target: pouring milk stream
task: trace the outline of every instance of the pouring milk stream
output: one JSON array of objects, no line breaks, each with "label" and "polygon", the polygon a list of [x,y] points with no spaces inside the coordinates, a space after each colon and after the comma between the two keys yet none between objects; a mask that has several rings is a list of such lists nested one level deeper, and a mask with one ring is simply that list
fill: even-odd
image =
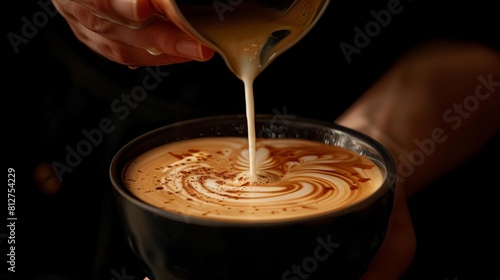
[{"label": "pouring milk stream", "polygon": [[244,84],[248,135],[250,176],[254,176],[256,168],[254,110],[253,83],[255,79],[275,58],[298,42],[312,28],[322,15],[330,0],[242,0],[224,1],[202,0],[165,0],[163,10],[168,12],[169,18],[186,32],[194,36],[212,48],[224,59],[227,66]]}]

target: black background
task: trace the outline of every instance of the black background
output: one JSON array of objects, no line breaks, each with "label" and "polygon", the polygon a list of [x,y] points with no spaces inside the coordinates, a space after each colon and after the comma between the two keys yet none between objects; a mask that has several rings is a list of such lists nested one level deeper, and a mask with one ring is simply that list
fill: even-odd
[{"label": "black background", "polygon": [[[41,9],[35,0],[4,4],[3,45],[4,60],[2,95],[4,131],[4,170],[10,167],[16,169],[16,273],[7,272],[7,228],[0,227],[1,279],[142,279],[136,261],[129,251],[121,230],[108,178],[108,166],[113,155],[122,145],[145,131],[180,120],[209,115],[245,112],[243,85],[227,68],[218,56],[205,63],[193,62],[162,67],[160,71],[169,73],[168,77],[122,120],[111,109],[111,103],[141,84],[146,72],[144,68],[133,70],[101,58],[77,41],[60,15],[52,16],[16,53],[7,35],[12,32],[21,35],[24,16],[29,20]],[[338,45],[343,42],[353,45],[354,27],[362,28],[373,19],[369,11],[386,9],[388,1],[332,1],[325,15],[303,40],[276,59],[255,81],[256,112],[290,114],[332,121],[385,72],[399,56],[416,44],[435,39],[465,40],[479,42],[500,50],[498,11],[487,1],[402,1],[403,12],[392,16],[390,24],[382,29],[359,54],[353,54],[348,64]],[[499,196],[498,161],[492,161],[499,151],[497,137],[472,159],[409,201],[419,242],[417,254],[404,279],[499,279],[500,247],[498,224]],[[105,134],[101,142],[70,172],[64,174],[62,188],[57,194],[49,195],[39,191],[32,179],[35,167],[41,163],[65,162],[68,147],[76,147],[85,137],[81,131],[96,129],[103,118],[110,118],[117,127],[113,132]]]}]

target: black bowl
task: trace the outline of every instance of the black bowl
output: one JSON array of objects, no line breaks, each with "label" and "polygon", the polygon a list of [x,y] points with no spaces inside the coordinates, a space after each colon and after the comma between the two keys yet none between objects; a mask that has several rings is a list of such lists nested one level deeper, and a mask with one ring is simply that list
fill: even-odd
[{"label": "black bowl", "polygon": [[131,161],[146,151],[169,142],[198,137],[247,136],[247,120],[245,115],[230,115],[204,118],[180,122],[162,127],[139,136],[119,150],[111,162],[110,175],[119,211],[130,247],[144,268],[145,274],[152,280],[181,279],[282,279],[286,280],[319,279],[356,279],[364,272],[383,241],[392,207],[394,186],[396,181],[396,169],[394,161],[389,152],[377,141],[356,131],[330,123],[297,117],[287,119],[272,115],[257,115],[255,119],[257,138],[297,138],[308,139],[343,147],[370,158],[379,166],[384,176],[384,183],[373,195],[357,204],[338,212],[309,219],[273,223],[223,222],[184,216],[159,209],[144,203],[128,191],[122,180],[123,172]]}]

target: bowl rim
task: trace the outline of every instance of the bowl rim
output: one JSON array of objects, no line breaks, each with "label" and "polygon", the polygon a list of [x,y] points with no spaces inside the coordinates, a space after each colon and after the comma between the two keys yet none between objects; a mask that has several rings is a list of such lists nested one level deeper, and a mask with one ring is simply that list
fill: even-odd
[{"label": "bowl rim", "polygon": [[[148,139],[153,139],[162,134],[166,130],[197,124],[231,120],[235,122],[239,122],[244,121],[246,125],[247,116],[243,114],[226,114],[220,115],[201,117],[178,121],[148,131],[134,138],[121,147],[114,155],[109,166],[109,176],[115,195],[115,200],[123,199],[149,213],[169,219],[187,223],[221,227],[230,226],[235,227],[276,226],[286,224],[301,224],[329,218],[334,218],[366,208],[382,197],[388,192],[394,192],[394,188],[397,179],[396,164],[393,157],[386,147],[373,138],[365,134],[350,128],[331,122],[311,118],[294,116],[288,120],[297,123],[306,123],[312,125],[320,126],[347,134],[352,135],[357,139],[369,144],[383,159],[385,168],[385,177],[383,183],[372,195],[349,206],[343,209],[324,213],[310,217],[302,217],[277,221],[273,220],[265,221],[244,221],[222,220],[205,219],[198,217],[185,214],[180,214],[161,209],[144,202],[132,194],[125,186],[122,180],[124,171],[130,160],[123,162],[126,157],[128,152],[137,149],[138,144]],[[265,120],[275,119],[277,115],[267,114],[255,114],[255,123]]]}]

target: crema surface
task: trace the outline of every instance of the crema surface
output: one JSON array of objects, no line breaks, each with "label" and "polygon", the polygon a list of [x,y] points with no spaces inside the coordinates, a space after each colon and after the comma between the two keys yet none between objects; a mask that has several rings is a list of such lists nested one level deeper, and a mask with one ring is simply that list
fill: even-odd
[{"label": "crema surface", "polygon": [[374,193],[383,183],[383,176],[378,166],[368,158],[342,148],[308,140],[298,139],[256,139],[256,175],[250,176],[249,170],[248,138],[217,137],[185,140],[164,145],[150,150],[138,157],[129,165],[124,174],[124,182],[127,188],[142,201],[159,208],[182,215],[220,221],[250,222],[255,221],[285,221],[315,216],[341,210],[359,202]]}]

